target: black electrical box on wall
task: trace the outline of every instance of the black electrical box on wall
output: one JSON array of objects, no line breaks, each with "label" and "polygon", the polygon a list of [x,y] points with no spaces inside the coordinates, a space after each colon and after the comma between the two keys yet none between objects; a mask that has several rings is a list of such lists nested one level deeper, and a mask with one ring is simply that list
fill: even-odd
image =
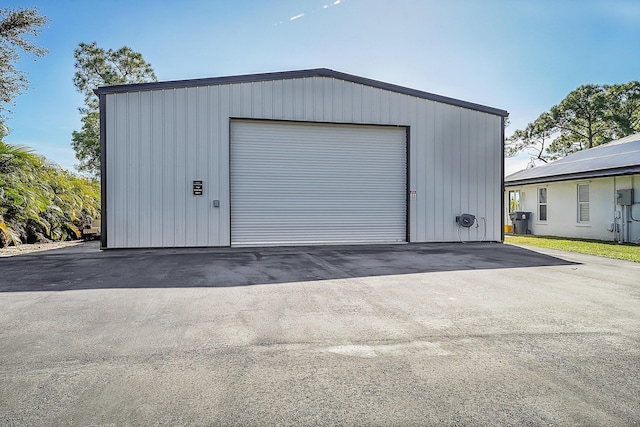
[{"label": "black electrical box on wall", "polygon": [[632,205],[633,203],[633,189],[623,189],[621,190],[617,190],[617,204],[620,205]]}]

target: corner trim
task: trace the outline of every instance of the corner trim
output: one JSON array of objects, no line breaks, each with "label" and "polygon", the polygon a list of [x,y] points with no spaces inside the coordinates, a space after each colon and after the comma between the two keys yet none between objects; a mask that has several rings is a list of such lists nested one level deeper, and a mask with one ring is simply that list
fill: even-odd
[{"label": "corner trim", "polygon": [[405,193],[406,227],[406,242],[411,244],[411,202],[410,198],[411,180],[411,126],[404,126],[405,130],[405,134],[406,168],[405,189]]},{"label": "corner trim", "polygon": [[100,171],[101,193],[101,232],[100,247],[102,250],[107,249],[108,245],[107,234],[107,171],[106,164],[107,160],[106,141],[106,94],[99,94],[99,107],[100,129]]},{"label": "corner trim", "polygon": [[505,169],[505,117],[501,117],[501,166],[500,175],[501,179],[500,204],[500,214],[501,222],[500,229],[500,243],[504,242],[505,238],[505,196],[505,175],[504,177]]}]

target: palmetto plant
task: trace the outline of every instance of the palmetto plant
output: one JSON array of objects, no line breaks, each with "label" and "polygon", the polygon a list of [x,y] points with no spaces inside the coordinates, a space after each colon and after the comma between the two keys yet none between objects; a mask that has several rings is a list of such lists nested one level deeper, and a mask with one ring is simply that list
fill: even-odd
[{"label": "palmetto plant", "polygon": [[58,166],[48,162],[28,147],[12,145],[0,141],[0,248],[4,245],[47,240],[65,240],[81,237],[80,230],[84,223],[99,216],[100,188],[97,181],[78,176],[62,169]]}]

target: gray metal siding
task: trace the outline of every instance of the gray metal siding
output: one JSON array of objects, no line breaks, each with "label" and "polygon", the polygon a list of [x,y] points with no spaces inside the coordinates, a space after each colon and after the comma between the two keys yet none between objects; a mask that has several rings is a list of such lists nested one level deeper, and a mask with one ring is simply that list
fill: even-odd
[{"label": "gray metal siding", "polygon": [[[107,247],[210,246],[230,246],[229,129],[231,118],[307,121],[331,123],[408,126],[411,140],[409,189],[418,192],[409,205],[409,229],[411,242],[458,241],[455,216],[465,212],[486,220],[486,240],[501,240],[500,200],[501,184],[501,116],[329,77],[293,79],[105,94],[107,166]],[[481,240],[485,229],[481,227],[462,230],[464,240]],[[191,180],[204,180],[205,196],[191,196]],[[220,207],[213,207],[212,200],[220,200]]]},{"label": "gray metal siding", "polygon": [[299,80],[323,78],[330,80],[337,80],[379,89],[392,93],[403,94],[418,98],[487,113],[503,117],[509,116],[507,111],[469,102],[383,82],[339,72],[328,69],[315,69],[233,76],[198,79],[131,84],[100,87],[94,90],[96,94],[101,95],[117,93],[197,87],[217,86],[244,83],[259,83],[288,80]]},{"label": "gray metal siding", "polygon": [[231,245],[295,244],[376,242],[406,242],[406,138],[404,128],[375,126],[333,125],[307,123],[239,120],[231,122]]},{"label": "gray metal siding", "polygon": [[[107,117],[111,116],[113,120],[107,120],[107,154],[112,160],[107,163],[107,218],[108,248],[139,247],[221,246],[228,245],[228,223],[229,203],[222,204],[220,208],[213,208],[212,200],[228,198],[228,186],[227,167],[219,167],[221,155],[228,159],[228,148],[215,142],[228,136],[215,113],[219,109],[217,88],[188,88],[188,89],[125,93],[107,96]],[[199,179],[205,182],[204,197],[191,196],[191,182]]]}]

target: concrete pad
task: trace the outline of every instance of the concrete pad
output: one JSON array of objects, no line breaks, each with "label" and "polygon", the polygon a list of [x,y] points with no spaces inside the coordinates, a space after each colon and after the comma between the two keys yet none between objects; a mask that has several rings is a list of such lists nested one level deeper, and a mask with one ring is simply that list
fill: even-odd
[{"label": "concrete pad", "polygon": [[99,251],[95,242],[49,252],[0,259],[0,423],[7,425],[118,425],[122,424],[221,425],[510,425],[632,425],[640,419],[640,264],[548,250],[541,251],[500,244],[458,244],[277,248]]}]

